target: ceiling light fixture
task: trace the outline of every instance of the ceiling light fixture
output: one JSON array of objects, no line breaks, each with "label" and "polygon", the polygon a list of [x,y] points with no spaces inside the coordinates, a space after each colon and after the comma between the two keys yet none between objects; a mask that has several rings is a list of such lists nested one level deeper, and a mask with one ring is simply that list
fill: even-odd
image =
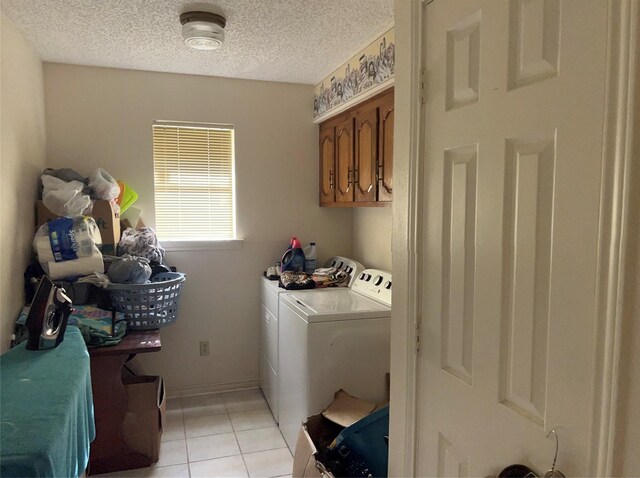
[{"label": "ceiling light fixture", "polygon": [[226,20],[223,16],[209,12],[197,11],[187,12],[180,15],[180,21],[182,25],[182,34],[186,45],[192,48],[200,50],[214,50],[220,48],[224,40],[224,29],[226,25]]}]

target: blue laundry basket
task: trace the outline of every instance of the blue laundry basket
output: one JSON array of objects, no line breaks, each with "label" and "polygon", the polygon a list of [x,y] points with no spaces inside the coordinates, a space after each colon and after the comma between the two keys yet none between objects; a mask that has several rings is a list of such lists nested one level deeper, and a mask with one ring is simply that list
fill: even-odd
[{"label": "blue laundry basket", "polygon": [[127,320],[129,329],[138,330],[156,329],[173,324],[177,319],[179,310],[181,293],[186,279],[185,274],[174,272],[163,272],[154,276],[148,284],[110,284],[108,287],[113,305],[117,311],[123,313]]}]

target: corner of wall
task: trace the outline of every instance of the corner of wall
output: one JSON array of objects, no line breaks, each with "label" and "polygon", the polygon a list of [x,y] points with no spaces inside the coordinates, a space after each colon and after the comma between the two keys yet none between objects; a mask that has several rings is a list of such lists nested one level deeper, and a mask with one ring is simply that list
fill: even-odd
[{"label": "corner of wall", "polygon": [[0,262],[0,354],[8,349],[14,322],[23,304],[23,273],[30,259],[35,220],[34,216],[37,179],[45,164],[45,131],[44,92],[42,63],[39,56],[18,30],[11,20],[2,13],[1,20],[2,41],[0,52],[0,102],[2,106],[0,128],[1,147],[0,176],[3,180],[0,195],[0,248],[2,255]]}]

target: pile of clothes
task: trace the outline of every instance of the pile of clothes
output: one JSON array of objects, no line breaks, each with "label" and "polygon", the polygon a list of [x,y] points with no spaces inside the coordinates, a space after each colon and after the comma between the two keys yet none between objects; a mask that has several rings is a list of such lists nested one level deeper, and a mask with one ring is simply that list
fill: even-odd
[{"label": "pile of clothes", "polygon": [[350,275],[343,270],[333,267],[328,268],[320,268],[315,270],[312,276],[313,281],[315,282],[317,287],[341,287],[348,286]]},{"label": "pile of clothes", "polygon": [[279,277],[279,283],[280,287],[289,290],[298,290],[328,287],[344,287],[348,286],[350,279],[350,275],[344,271],[334,267],[324,268],[316,269],[312,275],[307,274],[303,272],[286,271],[281,273]]}]

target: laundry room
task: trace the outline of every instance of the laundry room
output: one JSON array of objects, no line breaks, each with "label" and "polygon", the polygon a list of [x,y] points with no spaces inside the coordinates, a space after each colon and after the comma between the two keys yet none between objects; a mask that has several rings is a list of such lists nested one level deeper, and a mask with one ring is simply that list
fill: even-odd
[{"label": "laundry room", "polygon": [[[43,272],[65,291],[73,303],[65,338],[54,350],[66,347],[78,318],[96,314],[91,297],[86,306],[79,290],[103,288],[107,280],[106,295],[120,294],[122,304],[158,285],[155,264],[167,267],[179,297],[177,313],[156,321],[119,309],[112,330],[105,337],[91,330],[90,356],[93,381],[102,358],[135,337],[158,346],[128,353],[122,382],[132,404],[132,382],[160,376],[165,408],[159,445],[144,451],[158,472],[197,475],[230,465],[240,476],[290,475],[300,423],[328,406],[340,389],[364,401],[389,402],[393,131],[393,95],[395,48],[392,1],[338,2],[340,9],[321,4],[211,1],[193,8],[191,4],[166,0],[152,5],[142,2],[2,2],[3,222],[16,225],[2,231],[2,252],[13,246],[16,252],[3,263],[2,352],[15,353],[26,341],[29,302],[41,291],[17,295],[23,275],[34,285]],[[268,286],[280,291],[331,296],[334,289],[356,296],[359,306],[373,304],[379,334],[370,340],[346,326],[340,352],[314,349],[318,366],[335,378],[311,396],[314,405],[293,404],[286,441],[278,429],[279,398],[296,397],[304,388],[297,375],[285,375],[289,389],[280,393],[278,356],[294,350],[277,329],[278,298],[270,312],[264,307],[266,272],[278,272]],[[123,420],[119,415],[103,415],[103,388],[94,383],[95,433],[88,458],[88,474],[146,469],[135,436],[122,445],[110,441],[106,424]],[[90,231],[94,220],[103,237],[94,241],[101,254],[56,263],[49,243],[57,216],[78,217],[85,215]],[[314,242],[314,264],[288,264],[284,257],[295,235],[302,250]],[[273,313],[275,348],[267,360],[266,313]],[[216,50],[204,45],[199,24],[212,24]],[[138,272],[115,277],[125,252]],[[346,378],[339,375],[355,354],[365,363]],[[299,273],[294,285],[278,280],[279,273]],[[122,456],[123,450],[135,457],[118,460],[102,449],[109,447]],[[311,330],[336,323],[321,317]],[[353,283],[367,269],[367,279],[359,289]],[[109,323],[111,312],[102,312],[100,327]],[[384,277],[373,294],[363,289]],[[331,129],[330,149],[320,136]],[[379,358],[373,377],[368,359]],[[112,190],[100,196],[98,181]],[[86,212],[84,200],[90,200],[94,211]],[[124,246],[126,240],[150,246]],[[115,235],[109,242],[103,224]],[[338,303],[352,299],[338,293]],[[307,286],[298,285],[306,271]],[[74,180],[83,184],[70,192]],[[151,278],[143,273],[151,265]]]},{"label": "laundry room", "polygon": [[0,476],[33,477],[470,477],[640,476],[640,288],[640,162],[640,0],[1,0],[0,39]]}]

